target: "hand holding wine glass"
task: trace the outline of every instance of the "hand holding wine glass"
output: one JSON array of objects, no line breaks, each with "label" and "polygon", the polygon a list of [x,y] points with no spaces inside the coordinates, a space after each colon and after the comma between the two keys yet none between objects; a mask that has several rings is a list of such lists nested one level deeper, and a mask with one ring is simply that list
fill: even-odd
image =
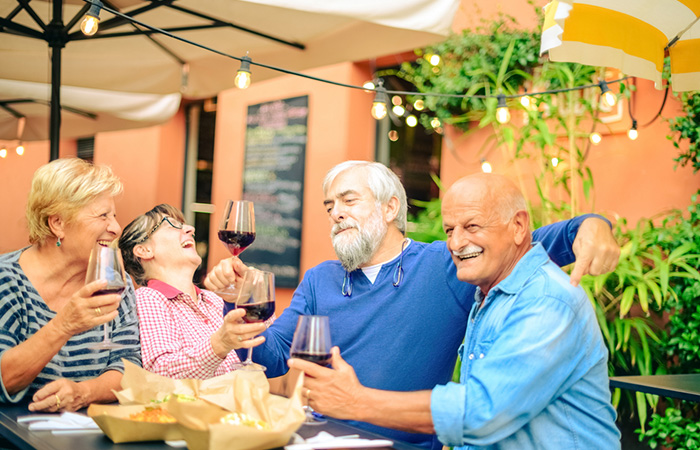
[{"label": "hand holding wine glass", "polygon": [[[297,358],[311,362],[326,367],[330,367],[331,363],[331,342],[328,316],[306,315],[299,316],[290,351],[291,358]],[[306,415],[305,424],[321,424],[326,422],[326,420],[318,418],[311,407],[307,405],[305,408]]]},{"label": "hand holding wine glass", "polygon": [[[254,323],[266,321],[273,316],[275,309],[275,300],[274,273],[262,271],[250,268],[245,273],[242,284],[237,294],[236,301],[236,308],[244,309],[246,313],[243,317],[243,321],[247,323]],[[252,362],[252,348],[249,348],[246,360],[235,367],[240,369],[249,370],[267,370],[264,366]],[[225,301],[229,301],[233,296],[223,296]]]},{"label": "hand holding wine glass", "polygon": [[[106,280],[107,283],[105,287],[95,292],[93,296],[112,294],[121,294],[125,289],[127,285],[125,272],[120,250],[116,245],[107,246],[97,243],[92,250],[89,261],[86,277],[86,284],[98,280]],[[91,348],[98,349],[114,349],[124,347],[120,344],[116,344],[109,339],[109,323],[104,323],[104,338],[102,342],[92,345]],[[104,313],[98,306],[95,311],[96,316],[100,316]]]}]

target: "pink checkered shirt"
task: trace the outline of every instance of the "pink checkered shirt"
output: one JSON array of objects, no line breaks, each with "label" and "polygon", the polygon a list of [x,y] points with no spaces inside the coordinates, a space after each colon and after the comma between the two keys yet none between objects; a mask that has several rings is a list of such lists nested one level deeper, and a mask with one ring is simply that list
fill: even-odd
[{"label": "pink checkered shirt", "polygon": [[212,349],[210,336],[223,325],[223,300],[212,292],[198,289],[196,299],[161,281],[150,280],[147,287],[139,288],[136,292],[137,311],[139,320],[143,367],[152,372],[173,378],[188,378],[205,379],[224,374],[233,370],[232,364],[240,362],[236,352],[232,350],[224,360],[217,356]]}]

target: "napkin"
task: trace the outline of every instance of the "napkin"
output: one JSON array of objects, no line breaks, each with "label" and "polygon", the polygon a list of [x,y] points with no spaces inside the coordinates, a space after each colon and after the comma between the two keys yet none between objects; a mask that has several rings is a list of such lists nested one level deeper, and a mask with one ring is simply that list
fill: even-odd
[{"label": "napkin", "polygon": [[349,448],[365,448],[390,447],[394,444],[392,440],[380,440],[360,439],[359,435],[339,436],[337,437],[322,430],[318,435],[305,440],[296,435],[293,444],[285,446],[285,450],[303,450]]},{"label": "napkin", "polygon": [[18,423],[29,423],[29,430],[38,431],[48,430],[65,431],[69,430],[74,431],[99,431],[99,427],[91,418],[84,414],[69,412],[65,412],[60,415],[34,415],[18,417]]}]

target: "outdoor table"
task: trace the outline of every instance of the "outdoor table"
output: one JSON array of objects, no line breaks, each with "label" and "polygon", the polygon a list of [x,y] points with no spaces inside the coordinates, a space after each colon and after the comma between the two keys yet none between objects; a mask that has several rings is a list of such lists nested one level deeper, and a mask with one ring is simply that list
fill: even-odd
[{"label": "outdoor table", "polygon": [[700,402],[700,374],[681,374],[677,375],[626,376],[614,377],[610,377],[610,386],[614,388],[619,388],[632,390],[650,394],[696,402]]},{"label": "outdoor table", "polygon": [[[16,419],[20,416],[31,414],[27,409],[27,402],[16,404],[0,404],[0,436],[4,438],[22,450],[80,450],[84,449],[105,450],[171,450],[175,447],[169,446],[162,441],[150,441],[115,444],[105,435],[101,433],[84,433],[55,435],[50,431],[30,431],[26,423],[18,424]],[[319,425],[303,425],[296,433],[305,438],[314,436],[320,432],[325,431],[336,436],[356,434],[365,439],[390,439],[381,435],[356,428],[345,423],[329,418],[327,423]],[[417,450],[422,448],[412,445],[395,441],[391,448],[398,450]]]}]

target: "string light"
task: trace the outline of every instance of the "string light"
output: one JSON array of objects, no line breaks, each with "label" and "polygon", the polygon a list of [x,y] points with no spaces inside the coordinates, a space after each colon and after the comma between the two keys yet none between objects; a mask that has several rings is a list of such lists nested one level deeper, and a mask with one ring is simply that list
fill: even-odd
[{"label": "string light", "polygon": [[638,138],[637,121],[638,120],[634,119],[631,127],[628,131],[628,136],[630,140],[635,140]]},{"label": "string light", "polygon": [[602,140],[602,136],[597,132],[592,132],[589,136],[589,141],[595,145],[599,145]]},{"label": "string light", "polygon": [[420,99],[417,99],[414,103],[413,105],[415,110],[419,111],[422,111],[425,107],[424,100]]},{"label": "string light", "polygon": [[400,105],[395,105],[394,107],[393,105],[392,112],[398,117],[402,117],[406,111],[404,107]]},{"label": "string light", "polygon": [[365,88],[365,92],[370,93],[374,91],[375,87],[375,85],[373,81],[367,81],[363,84],[363,88]]},{"label": "string light", "polygon": [[434,129],[440,128],[441,124],[440,120],[436,117],[435,117],[431,119],[430,124]]},{"label": "string light", "polygon": [[552,166],[556,168],[559,163],[559,159],[557,157],[553,157],[551,160]]},{"label": "string light", "polygon": [[481,168],[484,173],[492,173],[492,167],[491,165],[486,159],[482,158],[481,161]]},{"label": "string light", "polygon": [[82,32],[87,36],[92,36],[98,31],[100,20],[99,14],[103,6],[102,2],[99,0],[92,0],[91,6],[86,14],[83,19],[80,26]]},{"label": "string light", "polygon": [[402,99],[400,96],[396,95],[394,95],[391,100],[391,101],[394,106],[398,106],[402,105]]},{"label": "string light", "polygon": [[428,62],[433,66],[437,66],[439,65],[441,61],[441,57],[439,55],[435,54],[432,54],[428,56]]},{"label": "string light", "polygon": [[504,124],[510,121],[511,116],[506,104],[506,97],[502,94],[497,95],[498,100],[498,104],[496,112],[496,119],[499,123]]},{"label": "string light", "polygon": [[418,121],[417,117],[414,115],[410,115],[406,117],[406,125],[410,127],[414,127],[417,125]]},{"label": "string light", "polygon": [[371,114],[376,120],[380,120],[387,116],[387,97],[386,90],[383,86],[383,82],[380,80],[376,88],[376,92],[375,96],[371,110]]},{"label": "string light", "polygon": [[399,136],[397,131],[395,130],[391,130],[388,132],[388,136],[390,140],[390,141],[395,142],[398,140]]},{"label": "string light", "polygon": [[610,107],[616,106],[617,101],[617,97],[610,89],[605,81],[600,81],[599,86],[601,90],[601,95],[605,103]]},{"label": "string light", "polygon": [[252,60],[247,54],[241,60],[241,65],[236,75],[234,82],[235,86],[241,89],[247,89],[251,83],[251,79],[250,64]]},{"label": "string light", "polygon": [[2,149],[0,149],[0,158],[6,158],[8,152],[6,146],[3,145]]},{"label": "string light", "polygon": [[16,149],[16,153],[21,156],[22,155],[24,154],[25,150],[25,149],[22,143],[20,141]]}]

